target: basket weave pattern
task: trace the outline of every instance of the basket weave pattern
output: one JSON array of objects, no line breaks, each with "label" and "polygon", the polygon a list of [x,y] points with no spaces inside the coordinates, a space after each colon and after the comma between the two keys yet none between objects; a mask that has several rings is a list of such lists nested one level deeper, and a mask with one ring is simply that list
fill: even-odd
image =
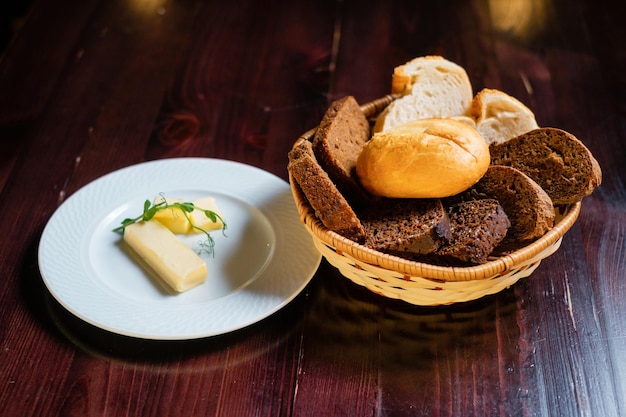
[{"label": "basket weave pattern", "polygon": [[[290,176],[291,190],[302,222],[313,238],[315,245],[329,263],[338,269],[340,273],[355,283],[386,297],[403,300],[414,305],[438,305],[469,301],[504,290],[522,278],[529,276],[539,265],[541,261],[552,254],[559,248],[564,234],[575,223],[580,211],[580,202],[569,206],[556,208],[555,226],[543,236],[531,244],[507,255],[495,258],[484,264],[470,267],[445,267],[412,261],[395,256],[378,252],[356,243],[327,229],[316,216],[302,191]],[[361,106],[367,117],[375,116],[393,100],[394,96],[387,96]],[[316,129],[312,129],[301,136],[296,143],[305,140],[312,140]]]}]

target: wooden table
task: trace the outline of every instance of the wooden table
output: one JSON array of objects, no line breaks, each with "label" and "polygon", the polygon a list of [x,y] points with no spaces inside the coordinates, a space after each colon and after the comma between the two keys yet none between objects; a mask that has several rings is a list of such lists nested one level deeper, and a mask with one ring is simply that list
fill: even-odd
[{"label": "wooden table", "polygon": [[[626,416],[626,172],[626,53],[624,48],[626,15],[606,1],[526,1],[380,2],[91,0],[54,2],[35,0],[0,61],[0,414],[5,416],[436,416]],[[420,307],[385,298],[354,285],[324,260],[307,288],[282,310],[251,326],[219,336],[183,341],[144,340],[111,333],[81,321],[61,307],[47,290],[39,273],[37,251],[43,228],[59,205],[87,183],[115,170],[149,160],[194,156],[241,161],[287,179],[286,155],[297,136],[316,125],[331,100],[351,94],[361,103],[388,94],[392,68],[418,55],[439,54],[465,67],[476,91],[484,87],[503,89],[532,108],[540,125],[561,127],[581,138],[599,160],[605,176],[601,188],[584,200],[579,220],[566,235],[559,251],[543,262],[534,274],[497,295],[447,307]]]}]

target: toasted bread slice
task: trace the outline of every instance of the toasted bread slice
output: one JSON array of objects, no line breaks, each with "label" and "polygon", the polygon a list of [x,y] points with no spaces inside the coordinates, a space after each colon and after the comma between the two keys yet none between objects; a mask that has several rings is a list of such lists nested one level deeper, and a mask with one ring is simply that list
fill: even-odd
[{"label": "toasted bread slice", "polygon": [[525,173],[541,186],[551,198],[555,205],[573,204],[592,193],[601,183],[602,175],[600,166],[588,148],[578,139],[573,135],[563,130],[555,128],[539,128],[523,134],[502,143],[494,143],[490,145],[491,164],[512,166]]},{"label": "toasted bread slice", "polygon": [[320,220],[325,227],[347,238],[358,242],[363,240],[365,236],[365,231],[360,221],[351,206],[339,191],[326,172],[317,161],[312,148],[311,142],[303,140],[295,145],[289,153],[288,171],[302,191],[315,212],[316,217]]},{"label": "toasted bread slice", "polygon": [[450,198],[446,203],[451,204],[461,201],[476,199],[492,198],[498,201],[509,219],[511,226],[498,248],[499,251],[509,251],[525,246],[543,235],[554,226],[555,212],[552,201],[546,192],[534,181],[524,173],[512,167],[497,165],[491,165],[481,180],[470,189],[459,195]]},{"label": "toasted bread slice", "polygon": [[314,136],[313,143],[313,150],[319,163],[336,185],[339,190],[350,203],[357,206],[367,199],[367,195],[361,187],[356,175],[356,160],[363,147],[370,137],[370,127],[368,121],[354,97],[349,96],[333,101],[326,112]]},{"label": "toasted bread slice", "polygon": [[489,256],[505,237],[511,224],[504,210],[497,200],[489,198],[465,201],[449,206],[447,209],[450,220],[450,239],[437,251],[437,255],[441,256],[450,264],[464,263],[469,264],[481,264],[487,262]]},{"label": "toasted bread slice", "polygon": [[361,217],[363,225],[367,233],[364,245],[379,251],[409,257],[434,253],[450,235],[448,215],[440,199],[382,199],[364,211]]}]

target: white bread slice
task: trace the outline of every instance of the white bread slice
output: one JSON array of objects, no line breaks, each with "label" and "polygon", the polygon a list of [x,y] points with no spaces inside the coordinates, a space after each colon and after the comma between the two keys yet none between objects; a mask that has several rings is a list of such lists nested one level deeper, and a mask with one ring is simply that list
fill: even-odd
[{"label": "white bread slice", "polygon": [[473,92],[470,80],[464,68],[440,56],[427,56],[413,59],[405,64],[395,68],[392,78],[392,93],[402,95],[390,104],[377,118],[373,132],[379,132],[386,131],[398,125],[425,118],[442,118],[465,115],[468,111],[473,97]]},{"label": "white bread slice", "polygon": [[471,103],[469,114],[476,122],[476,128],[488,144],[495,143],[502,143],[509,139],[538,128],[534,113],[530,109],[517,99],[499,90],[485,88],[475,95]]},{"label": "white bread slice", "polygon": [[[392,77],[391,94],[403,95],[412,94],[416,84],[421,84],[416,92],[424,91],[424,84],[433,86],[433,83],[447,82],[451,82],[458,86],[471,90],[471,85],[465,69],[457,64],[437,55],[425,56],[415,58],[408,62],[395,68]],[[471,97],[467,102],[471,101]]]}]

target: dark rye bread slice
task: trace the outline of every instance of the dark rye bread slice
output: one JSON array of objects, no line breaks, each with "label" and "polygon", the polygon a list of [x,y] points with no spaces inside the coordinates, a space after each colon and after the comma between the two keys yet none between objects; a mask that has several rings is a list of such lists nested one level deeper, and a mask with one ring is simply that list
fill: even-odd
[{"label": "dark rye bread slice", "polygon": [[289,153],[288,171],[302,191],[315,212],[316,217],[320,220],[325,227],[347,238],[361,243],[365,236],[365,231],[360,221],[350,205],[343,196],[329,177],[316,160],[312,147],[311,142],[304,140],[294,146]]},{"label": "dark rye bread slice", "polygon": [[496,250],[500,252],[505,252],[525,246],[543,235],[554,226],[555,212],[552,201],[545,191],[534,181],[524,173],[512,167],[496,165],[491,165],[483,177],[473,186],[468,190],[446,201],[451,204],[474,199],[491,198],[496,199],[501,205],[508,217],[511,225],[507,234]]},{"label": "dark rye bread slice", "polygon": [[505,165],[514,167],[525,173],[541,186],[551,198],[555,205],[573,204],[592,193],[594,189],[600,185],[602,178],[600,166],[587,147],[573,135],[565,131],[554,128],[539,128],[513,138],[501,143],[490,144],[491,163],[495,165]]},{"label": "dark rye bread slice", "polygon": [[505,237],[511,224],[505,212],[497,200],[488,198],[460,202],[447,207],[448,214],[450,221],[450,238],[444,245],[437,250],[437,255],[441,256],[446,264],[481,264],[487,262],[489,256]]},{"label": "dark rye bread slice", "polygon": [[440,199],[382,199],[363,210],[360,219],[366,231],[365,246],[378,251],[411,258],[416,255],[425,255],[433,253],[439,248],[443,240],[449,238],[449,219]]},{"label": "dark rye bread slice", "polygon": [[323,117],[316,131],[312,142],[315,155],[322,167],[337,186],[340,191],[349,202],[354,205],[359,205],[368,200],[368,195],[361,187],[356,174],[356,161],[363,147],[370,137],[370,125],[365,115],[356,101],[351,95],[332,102]]}]

